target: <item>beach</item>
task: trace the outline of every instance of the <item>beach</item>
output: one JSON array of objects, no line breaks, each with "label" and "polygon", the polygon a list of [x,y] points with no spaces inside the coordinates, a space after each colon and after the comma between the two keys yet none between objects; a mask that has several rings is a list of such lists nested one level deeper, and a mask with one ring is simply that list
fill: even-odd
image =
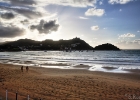
[{"label": "beach", "polygon": [[5,91],[8,90],[8,100],[15,100],[16,94],[17,91],[18,95],[18,100],[27,100],[27,97],[29,94],[30,100],[84,100],[127,100],[132,98],[133,99],[140,99],[140,74],[138,70],[130,70],[129,69],[130,73],[111,73],[96,71],[91,71],[80,69],[61,69],[53,68],[33,67],[29,67],[29,71],[27,73],[24,65],[24,67],[23,73],[21,70],[21,66],[20,65],[0,64],[0,98],[2,98],[2,100],[5,100]]}]

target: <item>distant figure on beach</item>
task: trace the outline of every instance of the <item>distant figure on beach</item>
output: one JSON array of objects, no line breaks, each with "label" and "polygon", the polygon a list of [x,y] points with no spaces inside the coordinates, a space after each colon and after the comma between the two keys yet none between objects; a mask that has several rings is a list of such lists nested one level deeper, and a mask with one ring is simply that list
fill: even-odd
[{"label": "distant figure on beach", "polygon": [[28,72],[29,68],[30,67],[26,66],[26,72]]},{"label": "distant figure on beach", "polygon": [[21,70],[23,73],[23,67],[22,65]]}]

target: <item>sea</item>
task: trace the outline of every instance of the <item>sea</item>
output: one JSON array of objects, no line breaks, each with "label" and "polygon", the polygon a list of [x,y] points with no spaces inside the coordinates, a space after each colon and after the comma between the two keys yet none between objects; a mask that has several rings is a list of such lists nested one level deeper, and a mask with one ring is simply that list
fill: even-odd
[{"label": "sea", "polygon": [[[122,50],[120,51],[81,51],[74,51],[70,52],[60,51],[31,51],[13,52],[0,52],[0,63],[27,66],[41,67],[50,68],[70,69],[75,69],[77,68],[73,66],[80,65],[87,65],[89,66],[88,70],[87,68],[80,68],[78,69],[83,69],[91,71],[100,71],[111,72],[115,72],[119,73],[119,72],[123,73],[127,72],[123,69],[140,69],[140,50]],[[61,66],[62,63],[62,65],[64,64],[66,65],[67,63],[67,66]],[[47,64],[51,64],[55,66],[50,66]],[[109,66],[109,70],[108,68]],[[56,64],[58,65],[55,65]]]}]

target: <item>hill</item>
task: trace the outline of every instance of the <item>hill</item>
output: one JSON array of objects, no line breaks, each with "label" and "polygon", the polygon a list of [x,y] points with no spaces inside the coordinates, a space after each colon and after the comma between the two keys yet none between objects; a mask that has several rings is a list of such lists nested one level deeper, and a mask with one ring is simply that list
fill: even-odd
[{"label": "hill", "polygon": [[106,44],[104,44],[97,46],[94,48],[87,43],[83,40],[82,40],[79,38],[75,38],[68,40],[64,40],[62,39],[58,41],[54,41],[50,39],[49,39],[42,41],[38,41],[27,39],[19,39],[21,40],[7,42],[0,44],[0,51],[24,51],[28,50],[30,51],[45,50],[63,50],[67,51],[76,50],[120,50],[120,49],[113,45],[108,43]]},{"label": "hill", "polygon": [[93,50],[93,47],[92,47],[83,40],[82,40],[79,38],[74,38],[69,40],[64,40],[54,41],[49,39],[39,42],[41,41],[36,41],[28,39],[21,39],[16,41],[8,42],[4,43],[0,45],[1,51],[16,51],[31,50]]},{"label": "hill", "polygon": [[111,44],[107,43],[105,44],[99,45],[94,48],[94,50],[121,50],[119,48]]}]

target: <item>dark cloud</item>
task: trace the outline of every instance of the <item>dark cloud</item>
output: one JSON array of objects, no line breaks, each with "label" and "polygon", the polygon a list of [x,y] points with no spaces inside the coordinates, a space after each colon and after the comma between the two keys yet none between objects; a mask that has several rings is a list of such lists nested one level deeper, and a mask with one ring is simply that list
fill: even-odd
[{"label": "dark cloud", "polygon": [[13,19],[15,17],[13,13],[5,13],[1,15],[1,18],[6,19]]},{"label": "dark cloud", "polygon": [[32,30],[36,29],[40,32],[38,33],[47,33],[45,34],[52,32],[53,31],[57,31],[59,27],[59,24],[56,24],[56,20],[52,20],[47,22],[43,20],[41,20],[39,24],[40,25],[31,25],[30,28]]},{"label": "dark cloud", "polygon": [[0,26],[0,37],[5,38],[11,38],[24,35],[24,32],[25,30],[13,25],[8,26],[4,27],[6,26]]},{"label": "dark cloud", "polygon": [[15,8],[11,9],[18,13],[29,18],[38,18],[42,16],[43,15],[39,12],[33,11],[34,10],[24,9],[20,9]]},{"label": "dark cloud", "polygon": [[[10,1],[12,3],[10,4],[17,5],[32,5],[37,3],[33,0],[7,0],[5,1]],[[5,0],[3,0],[3,1],[4,1]]]},{"label": "dark cloud", "polygon": [[1,5],[0,4],[0,9],[6,10],[9,11],[13,11],[18,13],[26,17],[31,18],[38,18],[42,16],[43,15],[39,12],[35,11],[35,8],[31,7],[32,8],[27,7],[17,6],[5,5],[7,4],[3,5],[5,4]]},{"label": "dark cloud", "polygon": [[26,24],[30,22],[26,19],[20,22],[23,24]]}]

